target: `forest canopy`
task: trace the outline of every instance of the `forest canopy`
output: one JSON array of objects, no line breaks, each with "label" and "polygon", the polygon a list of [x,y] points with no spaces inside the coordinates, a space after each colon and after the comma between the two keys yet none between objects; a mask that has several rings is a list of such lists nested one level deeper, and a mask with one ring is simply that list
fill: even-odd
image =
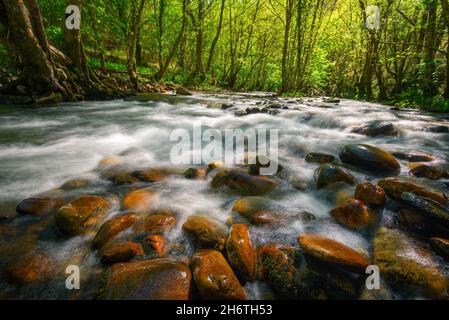
[{"label": "forest canopy", "polygon": [[[399,102],[405,104],[425,103],[447,108],[449,96],[449,49],[448,45],[449,13],[448,0],[381,0],[377,1],[357,0],[94,0],[88,1],[38,0],[46,35],[51,46],[64,49],[67,36],[65,31],[66,7],[71,4],[80,5],[82,11],[80,39],[89,67],[102,72],[126,71],[135,87],[139,89],[139,78],[143,78],[206,89],[215,87],[248,90],[278,91],[284,94],[341,96],[362,99]],[[6,45],[0,51],[1,61],[6,61],[8,25],[4,23],[0,31]]]}]

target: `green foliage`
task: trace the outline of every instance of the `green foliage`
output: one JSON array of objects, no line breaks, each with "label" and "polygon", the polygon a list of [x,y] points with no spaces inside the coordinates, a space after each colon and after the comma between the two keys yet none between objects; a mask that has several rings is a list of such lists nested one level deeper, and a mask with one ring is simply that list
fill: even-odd
[{"label": "green foliage", "polygon": [[[155,74],[168,58],[178,38],[181,40],[168,64],[168,70],[161,80],[211,90],[220,87],[248,90],[279,91],[282,87],[284,96],[321,94],[364,99],[380,99],[408,107],[424,106],[430,110],[447,111],[447,102],[441,98],[428,98],[423,84],[430,81],[435,85],[438,96],[446,87],[448,28],[445,24],[442,1],[411,0],[407,1],[377,0],[375,4],[380,8],[380,29],[368,30],[365,26],[363,7],[373,3],[365,0],[301,0],[225,0],[221,29],[219,29],[222,0],[187,0],[185,31],[181,35],[183,16],[183,0],[147,0],[137,38],[138,73],[149,75]],[[82,35],[84,47],[90,58],[89,63],[95,67],[100,67],[99,57],[104,56],[107,69],[126,72],[127,56],[130,34],[130,14],[133,1],[139,4],[141,0],[93,0],[84,2],[82,14]],[[39,0],[47,34],[51,42],[59,46],[62,42],[62,27],[64,22],[66,1]],[[433,35],[428,19],[433,3],[438,22]],[[213,44],[215,44],[209,70],[207,66]],[[435,47],[433,52],[426,47],[426,41]],[[218,42],[213,41],[219,33]]]},{"label": "green foliage", "polygon": [[48,26],[45,30],[48,38],[50,42],[55,43],[57,46],[61,46],[62,42],[62,31],[61,27],[57,26]]}]

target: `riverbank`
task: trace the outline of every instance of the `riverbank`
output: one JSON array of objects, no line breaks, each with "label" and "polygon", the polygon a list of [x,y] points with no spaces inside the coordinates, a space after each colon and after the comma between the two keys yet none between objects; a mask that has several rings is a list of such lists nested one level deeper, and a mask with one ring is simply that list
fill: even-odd
[{"label": "riverbank", "polygon": [[[169,94],[190,95],[194,92],[204,94],[213,94],[242,93],[249,92],[244,89],[232,89],[215,86],[204,85],[190,86],[183,83],[163,82],[154,82],[149,74],[141,74],[140,79],[139,92],[132,86],[124,66],[120,64],[109,65],[110,69],[101,69],[95,64],[93,64],[94,70],[103,77],[103,81],[109,83],[115,87],[120,88],[121,93],[114,96],[94,95],[85,100],[109,100],[147,94]],[[363,102],[383,104],[390,107],[418,109],[438,113],[445,113],[449,112],[449,101],[439,97],[428,99],[419,98],[418,94],[378,101],[376,100],[365,100],[354,97],[336,97],[332,99],[353,99]],[[1,93],[6,86],[17,78],[14,69],[5,67],[0,69],[0,103],[5,104],[49,104],[61,102],[60,97],[53,97],[53,99],[45,99],[40,101],[35,98],[26,96],[23,88],[17,88],[17,91],[22,91],[25,95],[5,95]],[[274,97],[295,98],[301,98],[307,96],[303,94],[291,93],[280,94],[276,92],[269,93]],[[314,98],[319,98],[324,95],[318,95]]]}]

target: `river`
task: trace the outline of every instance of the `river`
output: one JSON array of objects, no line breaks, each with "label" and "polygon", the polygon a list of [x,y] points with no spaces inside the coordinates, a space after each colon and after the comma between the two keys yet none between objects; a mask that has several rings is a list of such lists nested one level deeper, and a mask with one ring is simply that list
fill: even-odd
[{"label": "river", "polygon": [[[222,132],[226,129],[277,129],[279,137],[279,163],[293,176],[300,178],[305,184],[305,190],[294,189],[287,183],[281,183],[277,192],[270,197],[273,202],[289,215],[307,211],[316,218],[312,221],[297,220],[280,228],[250,227],[254,242],[261,243],[276,241],[297,245],[296,237],[305,231],[322,234],[363,252],[370,251],[370,238],[337,224],[328,214],[334,205],[329,199],[329,189],[317,190],[312,187],[317,164],[305,162],[304,157],[307,152],[320,152],[337,156],[344,144],[365,143],[391,151],[420,151],[430,153],[436,157],[432,164],[445,164],[449,156],[449,133],[430,132],[427,128],[438,126],[449,126],[449,117],[410,109],[397,109],[372,103],[343,100],[339,103],[326,103],[320,98],[274,98],[268,94],[196,94],[192,96],[166,96],[148,95],[124,100],[79,102],[37,107],[17,106],[0,106],[0,214],[10,230],[31,222],[30,216],[16,216],[15,207],[21,200],[56,189],[67,179],[84,177],[94,181],[89,187],[69,192],[81,194],[121,195],[110,182],[101,179],[95,169],[103,158],[128,150],[126,157],[127,166],[136,169],[151,166],[174,167],[170,160],[170,153],[173,147],[170,136],[175,129],[184,129],[192,133],[194,123],[201,123],[203,130],[212,128]],[[159,191],[159,206],[169,206],[180,213],[175,229],[169,236],[174,243],[184,236],[181,227],[187,217],[199,212],[226,223],[236,196],[210,191],[209,180],[189,180],[176,175],[155,186]],[[84,250],[93,235],[89,234],[56,241],[54,236],[43,237],[38,240],[41,248],[56,261],[64,261]],[[7,283],[0,284],[6,297],[63,298],[74,297],[63,289],[64,283],[50,282],[45,285],[17,291]],[[390,122],[400,129],[400,135],[371,137],[351,132],[354,127],[364,125],[373,120]],[[271,291],[265,283],[254,282],[245,284],[249,296],[256,299],[270,297]],[[281,105],[274,114],[258,113],[241,116],[235,111],[253,107],[261,107],[273,102]],[[89,252],[83,261],[83,270],[89,274],[102,271],[95,254]],[[379,177],[362,172],[352,172],[358,180],[375,180]],[[116,216],[122,211],[117,204],[108,212],[108,218]],[[401,161],[401,175],[408,175],[407,162]],[[383,220],[387,221],[392,214],[386,207]],[[233,105],[225,111],[219,107],[223,104]],[[442,188],[443,182],[435,182]]]}]

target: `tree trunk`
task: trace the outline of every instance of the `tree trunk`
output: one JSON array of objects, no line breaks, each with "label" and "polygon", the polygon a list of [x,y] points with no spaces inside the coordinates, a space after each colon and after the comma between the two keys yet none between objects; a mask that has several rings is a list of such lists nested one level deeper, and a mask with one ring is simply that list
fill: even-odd
[{"label": "tree trunk", "polygon": [[296,89],[300,92],[302,85],[302,76],[301,72],[302,64],[303,37],[303,12],[304,8],[303,4],[303,0],[298,0],[297,7],[297,15],[296,20],[297,36],[296,66],[295,79],[296,85]]},{"label": "tree trunk", "polygon": [[172,60],[175,55],[178,48],[183,38],[186,26],[186,20],[187,20],[186,16],[187,4],[188,0],[182,0],[182,21],[181,28],[179,34],[172,47],[168,56],[165,60],[163,64],[161,65],[159,71],[152,77],[156,80],[161,80],[165,75]]},{"label": "tree trunk", "polygon": [[[9,32],[10,40],[16,51],[20,56],[23,67],[22,79],[32,95],[46,95],[56,91],[60,88],[49,53],[48,56],[42,47],[38,38],[34,32],[33,25],[30,18],[30,14],[22,0],[3,0],[3,5],[6,13],[7,21],[6,27]],[[42,20],[40,16],[33,18],[34,21]],[[39,11],[32,13],[36,15]],[[37,7],[37,3],[32,3]]]},{"label": "tree trunk", "polygon": [[195,62],[195,69],[192,75],[191,74],[191,79],[195,79],[197,76],[200,80],[200,81],[204,80],[203,54],[203,28],[202,23],[203,25],[204,11],[204,4],[203,0],[198,0],[198,6],[197,19],[195,24],[196,34]]},{"label": "tree trunk", "polygon": [[437,9],[437,0],[430,0],[427,4],[427,13],[426,34],[424,44],[424,56],[423,61],[424,65],[424,69],[422,81],[423,95],[426,97],[434,97],[437,93],[437,88],[434,81],[434,75],[436,68],[435,62],[436,46],[436,38],[437,36],[436,31]]},{"label": "tree trunk", "polygon": [[223,20],[223,16],[225,3],[225,0],[222,0],[221,5],[219,20],[219,22],[215,36],[211,44],[211,46],[209,50],[209,54],[206,68],[206,72],[209,72],[212,65],[214,53],[215,51],[216,45],[219,39],[221,32]]},{"label": "tree trunk", "polygon": [[442,13],[446,26],[448,34],[447,44],[446,51],[446,84],[445,86],[444,97],[449,100],[449,4],[448,0],[441,0],[443,10]]},{"label": "tree trunk", "polygon": [[139,7],[137,9],[137,0],[133,0],[132,5],[131,15],[130,22],[130,28],[128,48],[127,57],[127,68],[130,79],[133,85],[136,90],[138,89],[138,76],[136,68],[136,49],[137,37],[145,4],[145,0],[141,0]]},{"label": "tree trunk", "polygon": [[[63,52],[72,60],[72,64],[82,73],[84,72],[83,67],[83,54],[82,49],[81,34],[80,29],[70,29],[66,28],[64,19],[63,34]],[[83,0],[67,0],[67,6],[74,5],[78,7],[81,14],[83,5]]]},{"label": "tree trunk", "polygon": [[41,12],[36,0],[27,0],[27,5],[34,33],[40,44],[44,52],[50,57],[50,53],[49,44],[45,32]]},{"label": "tree trunk", "polygon": [[285,22],[284,37],[282,55],[282,78],[281,93],[289,92],[288,91],[290,87],[289,81],[287,65],[289,42],[289,37],[291,24],[293,13],[293,8],[294,0],[287,0],[285,8]]}]

